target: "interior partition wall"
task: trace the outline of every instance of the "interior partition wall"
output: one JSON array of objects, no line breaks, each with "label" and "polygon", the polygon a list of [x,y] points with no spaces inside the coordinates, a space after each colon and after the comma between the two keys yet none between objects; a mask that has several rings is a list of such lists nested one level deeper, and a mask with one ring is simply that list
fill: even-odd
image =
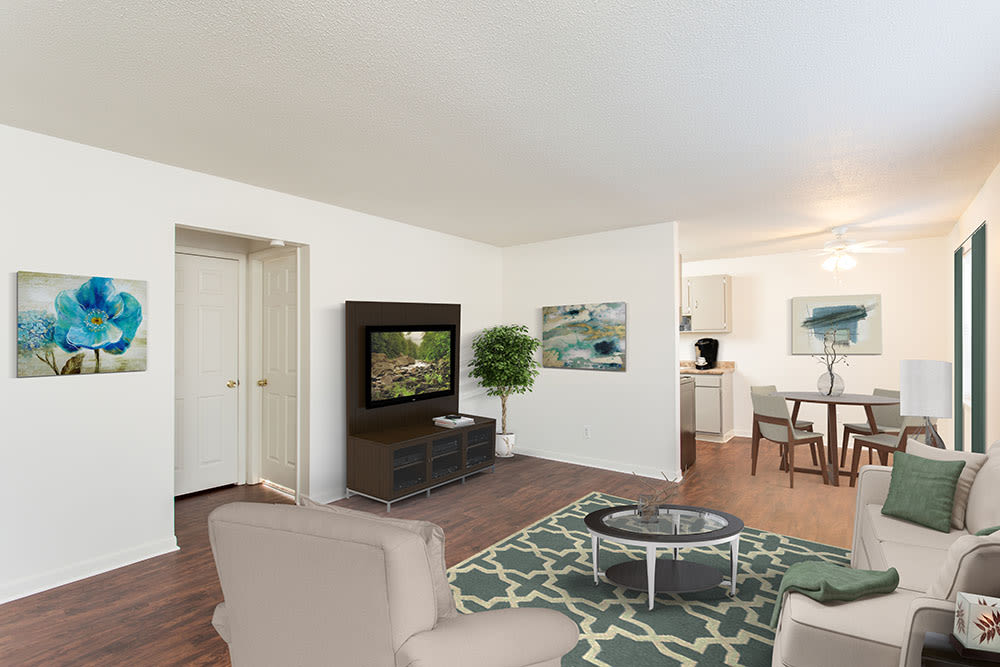
[{"label": "interior partition wall", "polygon": [[[954,395],[955,404],[954,415],[955,450],[986,451],[986,306],[986,225],[985,221],[955,250],[954,257]],[[967,412],[969,423],[965,424]]]}]

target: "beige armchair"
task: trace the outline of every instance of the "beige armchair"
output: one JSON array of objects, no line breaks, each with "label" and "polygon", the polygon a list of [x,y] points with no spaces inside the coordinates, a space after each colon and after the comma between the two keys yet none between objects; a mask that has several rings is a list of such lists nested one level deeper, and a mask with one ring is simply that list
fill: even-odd
[{"label": "beige armchair", "polygon": [[777,627],[772,658],[772,667],[839,667],[846,664],[870,667],[919,667],[925,632],[950,633],[954,622],[955,596],[961,591],[988,596],[1000,596],[1000,532],[980,537],[975,532],[1000,524],[1000,443],[995,443],[986,456],[964,453],[952,454],[978,470],[971,478],[960,529],[954,526],[946,533],[881,514],[890,486],[892,468],[868,465],[861,469],[858,481],[851,568],[882,570],[894,566],[899,574],[899,587],[890,594],[869,596],[849,602],[820,603],[796,592],[786,593]]},{"label": "beige armchair", "polygon": [[280,664],[391,667],[559,667],[561,658],[578,642],[578,627],[557,611],[535,608],[505,609],[458,615],[452,597],[438,595],[444,575],[442,558],[428,549],[430,536],[423,521],[413,529],[379,518],[282,505],[234,503],[215,509],[209,517],[210,538],[225,601],[217,607],[212,623],[229,646],[232,663],[237,667]]}]

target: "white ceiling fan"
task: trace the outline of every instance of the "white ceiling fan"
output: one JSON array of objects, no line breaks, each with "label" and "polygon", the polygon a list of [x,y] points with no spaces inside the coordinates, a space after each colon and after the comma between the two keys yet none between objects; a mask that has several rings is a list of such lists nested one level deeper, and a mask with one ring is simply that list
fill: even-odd
[{"label": "white ceiling fan", "polygon": [[854,239],[846,237],[848,226],[840,226],[832,228],[834,239],[825,243],[823,249],[816,254],[828,258],[822,262],[822,268],[832,272],[852,269],[858,264],[853,254],[893,254],[905,252],[903,248],[895,247],[883,247],[888,241],[880,240],[872,240],[859,242]]}]

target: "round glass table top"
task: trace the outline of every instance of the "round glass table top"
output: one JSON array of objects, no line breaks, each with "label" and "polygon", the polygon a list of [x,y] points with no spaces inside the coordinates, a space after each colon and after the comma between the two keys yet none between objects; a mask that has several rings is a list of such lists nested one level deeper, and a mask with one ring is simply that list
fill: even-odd
[{"label": "round glass table top", "polygon": [[635,505],[607,508],[587,515],[584,522],[593,532],[611,537],[661,542],[678,542],[707,540],[732,536],[742,531],[744,524],[740,519],[727,513],[700,507],[665,505],[659,507],[656,515],[651,517],[640,517]]}]

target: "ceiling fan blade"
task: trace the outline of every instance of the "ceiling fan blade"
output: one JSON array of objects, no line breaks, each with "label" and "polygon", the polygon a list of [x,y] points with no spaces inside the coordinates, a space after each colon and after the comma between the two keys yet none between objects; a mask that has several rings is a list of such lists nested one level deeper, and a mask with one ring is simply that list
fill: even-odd
[{"label": "ceiling fan blade", "polygon": [[904,252],[905,248],[891,247],[866,247],[864,248],[859,248],[848,251],[852,253],[863,254],[896,254]]},{"label": "ceiling fan blade", "polygon": [[860,242],[853,243],[847,246],[846,250],[849,252],[881,245],[882,245],[888,242],[884,240],[872,240],[868,241]]}]

